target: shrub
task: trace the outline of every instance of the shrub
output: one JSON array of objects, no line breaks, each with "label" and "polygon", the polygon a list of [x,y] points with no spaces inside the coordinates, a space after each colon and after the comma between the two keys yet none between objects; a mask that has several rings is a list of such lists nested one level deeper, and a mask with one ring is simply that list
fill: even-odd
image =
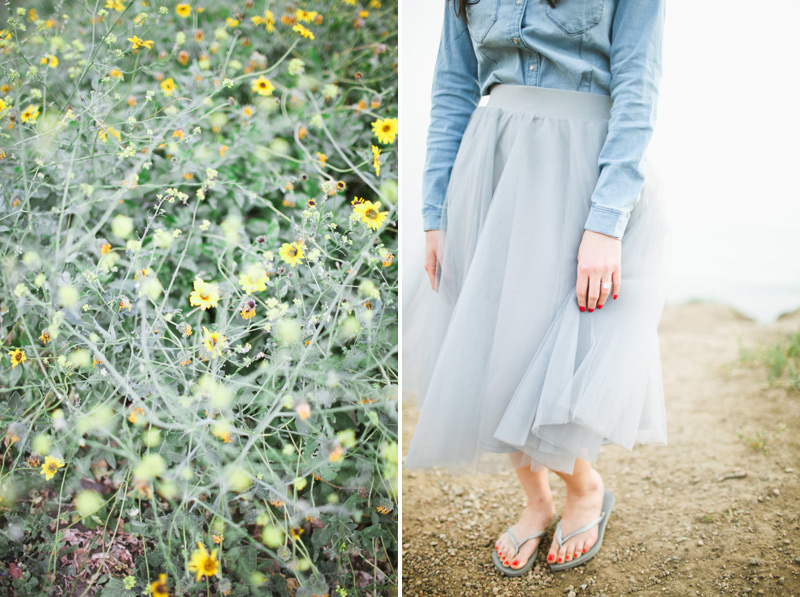
[{"label": "shrub", "polygon": [[5,441],[0,469],[0,558],[8,573],[0,576],[0,593],[21,595],[257,595],[390,594],[397,585],[397,311],[396,216],[397,3],[341,1],[295,3],[247,1],[232,9],[223,4],[109,0],[103,3],[29,3],[3,16],[0,33],[0,334],[4,342],[0,371],[0,428]]}]

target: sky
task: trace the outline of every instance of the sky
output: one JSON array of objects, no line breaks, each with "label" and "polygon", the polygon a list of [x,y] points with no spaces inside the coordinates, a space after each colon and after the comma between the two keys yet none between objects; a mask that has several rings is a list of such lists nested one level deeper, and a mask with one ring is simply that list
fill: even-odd
[{"label": "sky", "polygon": [[[666,5],[664,60],[656,129],[647,152],[657,167],[663,184],[671,247],[667,304],[679,304],[693,299],[726,303],[759,322],[772,322],[779,314],[800,308],[800,185],[795,175],[800,172],[800,125],[795,36],[786,34],[782,24],[800,22],[800,3],[793,0],[673,0]],[[439,42],[444,0],[401,0],[400,5],[400,123],[401,263],[404,283],[422,268],[421,178],[429,120],[431,80]]]}]

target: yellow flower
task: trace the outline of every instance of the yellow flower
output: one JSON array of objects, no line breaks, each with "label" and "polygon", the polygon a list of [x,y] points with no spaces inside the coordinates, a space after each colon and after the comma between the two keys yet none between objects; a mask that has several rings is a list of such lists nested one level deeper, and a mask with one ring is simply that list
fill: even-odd
[{"label": "yellow flower", "polygon": [[309,404],[305,403],[301,403],[295,407],[295,411],[300,419],[304,421],[308,419],[311,415],[311,409]]},{"label": "yellow flower", "polygon": [[39,337],[39,338],[45,345],[50,339],[51,341],[51,336],[47,330],[44,330]]},{"label": "yellow flower", "polygon": [[152,582],[149,587],[150,593],[152,597],[169,597],[167,582],[167,578],[165,573],[161,573],[156,581]]},{"label": "yellow flower", "polygon": [[356,196],[354,207],[354,211],[360,218],[362,223],[365,223],[370,229],[377,230],[387,217],[388,211],[379,212],[380,202],[373,203],[368,200],[360,200]]},{"label": "yellow flower", "polygon": [[172,77],[163,80],[160,84],[160,86],[165,95],[169,97],[172,96],[177,87]]},{"label": "yellow flower", "polygon": [[325,165],[327,161],[328,157],[326,154],[320,152],[316,152],[316,156],[319,161],[320,161],[322,165]]},{"label": "yellow flower", "polygon": [[258,79],[253,82],[251,90],[261,95],[266,96],[272,95],[275,88],[271,81],[262,75]]},{"label": "yellow flower", "polygon": [[51,456],[46,456],[45,461],[41,468],[42,469],[40,474],[45,475],[46,480],[50,480],[53,478],[60,468],[65,466],[65,462],[63,460],[55,458]]},{"label": "yellow flower", "polygon": [[240,314],[242,318],[246,320],[254,317],[256,313],[254,308],[246,307],[241,310]]},{"label": "yellow flower", "polygon": [[295,12],[296,17],[299,22],[313,22],[318,13],[315,11],[306,11],[298,8]]},{"label": "yellow flower", "polygon": [[290,535],[291,535],[293,539],[297,540],[303,534],[305,530],[301,527],[292,527],[290,530]]},{"label": "yellow flower", "polygon": [[129,414],[128,420],[133,424],[137,424],[139,417],[145,415],[145,411],[140,407],[135,407]]},{"label": "yellow flower", "polygon": [[188,566],[189,572],[196,572],[196,582],[198,582],[204,577],[210,577],[215,575],[219,577],[219,562],[216,558],[217,548],[215,548],[210,554],[202,543],[197,542],[198,549],[192,552]]},{"label": "yellow flower", "polygon": [[398,118],[391,118],[389,119],[378,119],[372,123],[372,128],[375,136],[377,136],[380,143],[387,144],[393,143],[398,132]]},{"label": "yellow flower", "polygon": [[113,78],[118,79],[124,78],[124,77],[123,73],[119,70],[115,68],[116,69],[112,69],[109,76]]},{"label": "yellow flower", "polygon": [[230,17],[226,17],[226,27],[231,27],[233,28],[238,26],[239,25],[239,21],[238,19],[234,19]]},{"label": "yellow flower", "polygon": [[304,26],[298,23],[299,24],[294,25],[292,29],[300,34],[304,37],[312,40],[315,38],[313,32],[312,32]]},{"label": "yellow flower", "polygon": [[267,10],[264,17],[256,16],[250,18],[254,25],[264,24],[267,31],[271,33],[274,32],[274,27],[275,21],[272,11]]},{"label": "yellow flower", "polygon": [[53,54],[49,53],[42,57],[39,64],[43,65],[47,65],[51,68],[56,68],[59,63],[58,58]]},{"label": "yellow flower", "polygon": [[105,8],[114,10],[118,12],[122,12],[125,8],[123,3],[119,0],[107,0],[106,5],[105,3]]},{"label": "yellow flower", "polygon": [[245,292],[249,295],[257,291],[264,291],[267,287],[268,275],[264,269],[258,265],[251,265],[240,277],[238,281],[239,284]]},{"label": "yellow flower", "polygon": [[178,15],[183,18],[188,18],[191,13],[191,6],[187,3],[181,3],[177,4],[175,10]]},{"label": "yellow flower", "polygon": [[121,135],[120,131],[115,128],[111,126],[104,125],[104,128],[101,128],[98,132],[98,138],[102,139],[103,144],[107,142],[107,136],[109,135],[121,142]]},{"label": "yellow flower", "polygon": [[381,151],[380,148],[374,145],[371,145],[371,149],[373,154],[373,166],[376,172],[376,176],[380,176],[380,165],[379,156]]},{"label": "yellow flower", "polygon": [[204,343],[207,350],[212,358],[223,355],[223,350],[227,347],[227,340],[226,336],[222,335],[218,332],[210,332],[204,325],[203,328],[205,335]]},{"label": "yellow flower", "polygon": [[39,108],[31,103],[21,114],[21,119],[23,123],[30,121],[35,122],[39,115]]},{"label": "yellow flower", "polygon": [[127,38],[132,44],[132,49],[136,50],[140,47],[144,47],[148,49],[153,49],[153,40],[142,40],[135,35],[131,38]]},{"label": "yellow flower", "polygon": [[231,439],[229,431],[224,424],[218,424],[214,426],[213,433],[215,436],[221,439],[226,443],[231,443]]},{"label": "yellow flower", "polygon": [[194,280],[194,289],[190,294],[190,306],[200,306],[204,311],[212,307],[216,307],[219,299],[219,292],[216,284],[206,283],[199,277]]},{"label": "yellow flower", "polygon": [[300,241],[291,243],[283,243],[279,251],[281,258],[293,267],[295,267],[297,263],[301,262],[305,255]]},{"label": "yellow flower", "polygon": [[12,369],[21,364],[26,360],[25,352],[19,349],[15,349],[15,350],[8,353],[11,359],[12,365]]}]

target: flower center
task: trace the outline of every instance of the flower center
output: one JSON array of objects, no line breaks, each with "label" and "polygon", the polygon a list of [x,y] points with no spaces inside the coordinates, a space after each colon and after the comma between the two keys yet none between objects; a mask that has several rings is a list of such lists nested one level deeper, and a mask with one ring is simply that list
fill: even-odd
[{"label": "flower center", "polygon": [[367,218],[372,219],[377,219],[378,214],[376,210],[372,209],[368,209],[365,215],[366,215]]}]

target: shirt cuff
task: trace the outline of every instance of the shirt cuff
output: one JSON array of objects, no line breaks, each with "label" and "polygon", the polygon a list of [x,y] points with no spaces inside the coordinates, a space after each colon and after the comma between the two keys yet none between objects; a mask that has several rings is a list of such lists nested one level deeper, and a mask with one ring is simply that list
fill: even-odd
[{"label": "shirt cuff", "polygon": [[621,240],[628,222],[630,215],[629,213],[592,203],[584,228],[590,230],[611,236]]},{"label": "shirt cuff", "polygon": [[441,228],[441,208],[426,208],[422,210],[423,228],[424,231],[433,230],[437,230]]}]

